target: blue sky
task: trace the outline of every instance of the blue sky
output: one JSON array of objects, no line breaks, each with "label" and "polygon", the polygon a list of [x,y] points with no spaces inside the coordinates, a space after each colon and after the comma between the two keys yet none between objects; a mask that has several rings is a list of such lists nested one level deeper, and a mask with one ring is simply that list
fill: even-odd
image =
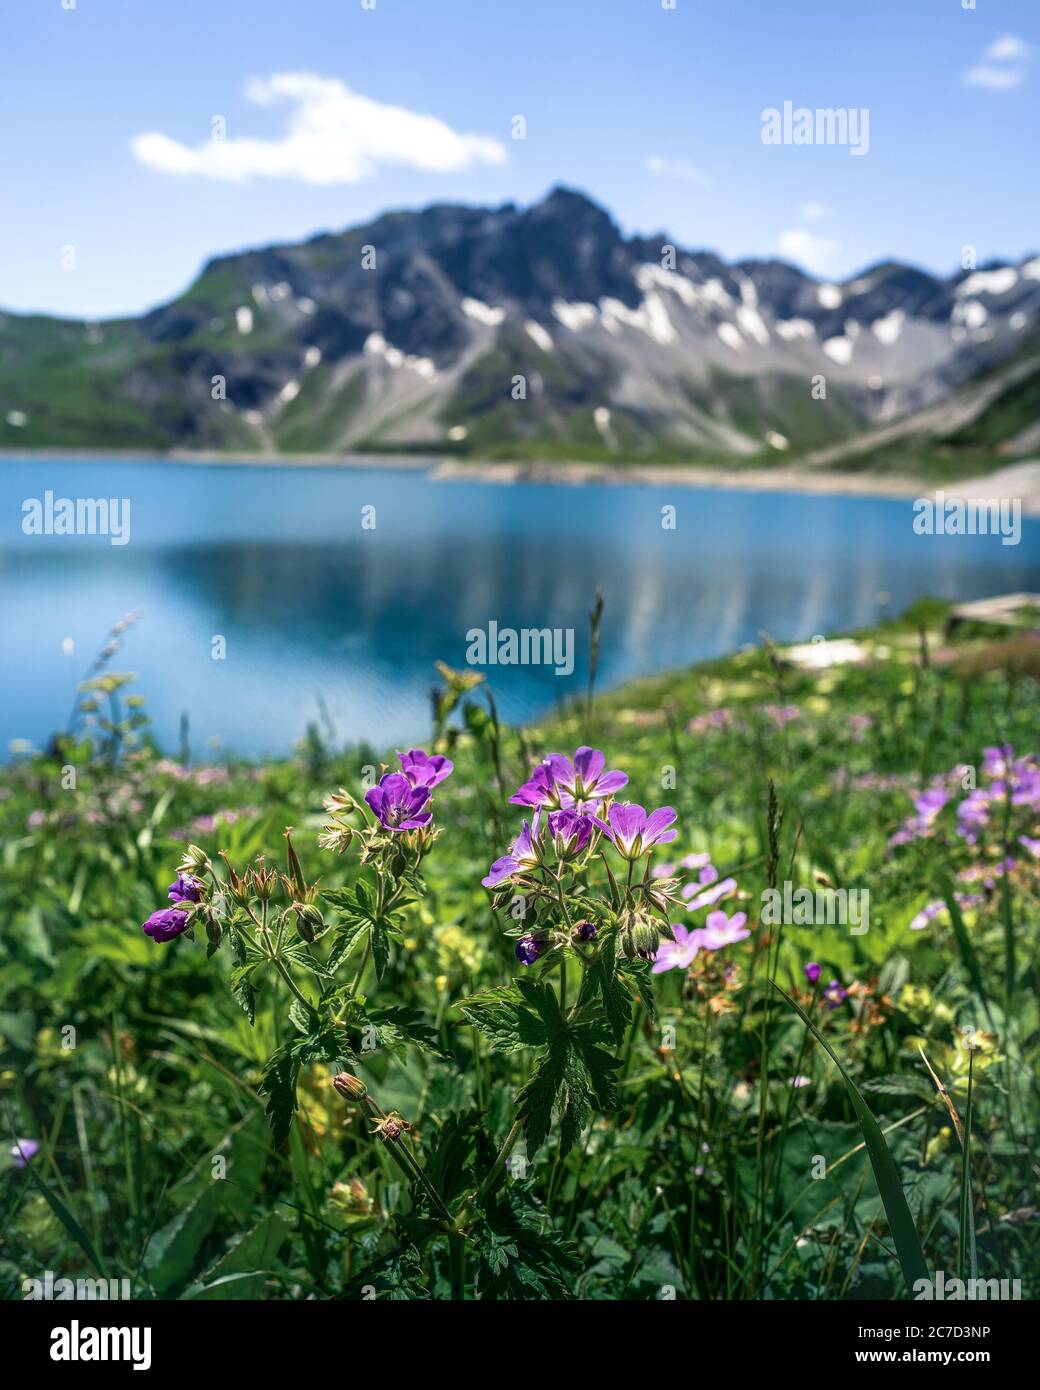
[{"label": "blue sky", "polygon": [[[535,200],[557,181],[581,187],[612,211],[626,231],[666,231],[682,246],[715,248],[727,257],[782,254],[825,276],[842,277],[888,255],[949,272],[970,243],[982,261],[1040,250],[1035,148],[1040,102],[1040,5],[1030,0],[880,0],[798,0],[676,0],[672,10],[657,0],[374,0],[202,0],[4,0],[0,23],[0,307],[90,316],[137,312],[183,291],[210,255],[348,226],[390,207]],[[846,146],[764,145],[761,112],[787,101],[797,106],[869,109],[869,151],[858,158]],[[227,122],[223,148],[211,138],[215,116]],[[526,140],[511,138],[516,115],[526,118]],[[75,246],[75,269],[62,269],[62,250]]]}]

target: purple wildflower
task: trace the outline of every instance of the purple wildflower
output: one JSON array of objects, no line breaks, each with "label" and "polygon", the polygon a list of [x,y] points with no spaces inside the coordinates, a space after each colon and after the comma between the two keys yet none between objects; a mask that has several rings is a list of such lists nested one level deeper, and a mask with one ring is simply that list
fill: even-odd
[{"label": "purple wildflower", "polygon": [[724,707],[693,717],[687,725],[687,731],[692,734],[697,734],[713,730],[720,730],[729,728],[734,723],[732,711]]},{"label": "purple wildflower", "polygon": [[729,919],[723,911],[717,911],[708,915],[704,927],[690,930],[681,924],[673,924],[674,941],[662,942],[654,958],[653,973],[659,973],[674,968],[688,969],[700,950],[715,951],[750,937],[750,930],[745,927],[746,913],[738,912]]},{"label": "purple wildflower", "polygon": [[518,873],[536,867],[540,861],[542,850],[539,824],[540,810],[536,810],[530,822],[524,820],[521,832],[512,843],[510,853],[494,861],[487,874],[481,881],[484,887],[495,888]]},{"label": "purple wildflower", "polygon": [[923,791],[916,799],[914,804],[920,820],[925,823],[932,823],[949,799],[949,793],[944,787],[933,785]]},{"label": "purple wildflower", "polygon": [[1011,800],[1013,805],[1029,807],[1034,810],[1040,807],[1040,771],[1035,764],[1034,758],[1017,759],[1013,767],[1011,778],[1012,793]]},{"label": "purple wildflower", "polygon": [[549,768],[555,784],[578,803],[587,800],[601,800],[613,795],[628,783],[628,775],[618,770],[603,772],[605,758],[602,752],[587,746],[577,748],[573,762],[560,755],[552,755],[548,760]]},{"label": "purple wildflower", "polygon": [[691,931],[681,924],[675,924],[671,927],[675,937],[674,941],[662,941],[655,955],[651,973],[658,974],[674,968],[688,969],[696,957],[702,945],[700,930]]},{"label": "purple wildflower", "polygon": [[[689,899],[687,903],[687,911],[696,911],[707,906],[712,906],[737,889],[736,880],[730,877],[717,881],[703,879],[703,870],[701,884],[686,884],[682,890],[682,896]],[[706,887],[701,886],[706,883]]]},{"label": "purple wildflower", "polygon": [[37,1140],[30,1138],[18,1138],[9,1151],[15,1167],[24,1169],[39,1151],[40,1145]]},{"label": "purple wildflower", "polygon": [[579,923],[575,929],[575,936],[579,942],[590,942],[595,938],[597,931],[595,924],[586,920]]},{"label": "purple wildflower", "polygon": [[596,824],[595,818],[568,809],[548,813],[548,829],[555,845],[558,859],[573,858],[582,852],[588,844]]},{"label": "purple wildflower", "polygon": [[988,746],[983,749],[984,754],[982,769],[984,775],[989,778],[994,778],[1004,776],[1012,760],[1014,752],[1012,745],[1004,746]]},{"label": "purple wildflower", "polygon": [[613,805],[608,809],[608,822],[595,818],[598,825],[622,857],[630,861],[637,860],[656,844],[670,842],[677,838],[678,831],[669,828],[676,819],[676,811],[670,807],[661,808],[648,815],[644,808],[636,804],[627,803]]},{"label": "purple wildflower", "polygon": [[708,950],[716,950],[738,942],[750,936],[750,929],[745,927],[746,913],[737,911],[730,919],[722,909],[708,914],[704,927],[700,929],[701,945]]},{"label": "purple wildflower", "polygon": [[515,947],[515,955],[521,965],[534,965],[547,948],[547,943],[545,939],[529,935],[518,940]]},{"label": "purple wildflower", "polygon": [[164,908],[153,913],[142,926],[142,930],[158,943],[163,943],[178,937],[187,927],[190,919],[187,912],[174,907]]},{"label": "purple wildflower", "polygon": [[[914,917],[909,924],[909,930],[915,931],[925,929],[935,917],[948,911],[946,902],[942,900],[937,900],[925,905]],[[954,892],[954,899],[960,907],[970,910],[982,905],[984,898],[981,894],[958,893]]]},{"label": "purple wildflower", "polygon": [[800,718],[802,712],[797,706],[791,705],[778,706],[772,703],[761,707],[760,712],[772,721],[778,729],[783,729],[787,724]]},{"label": "purple wildflower", "polygon": [[551,759],[547,759],[536,767],[528,780],[509,798],[510,803],[534,808],[543,806],[556,809],[569,805],[571,799],[556,784],[551,768]]},{"label": "purple wildflower", "polygon": [[397,752],[405,776],[413,787],[425,786],[431,790],[450,775],[454,767],[454,763],[442,755],[428,755],[423,749],[412,749],[407,752]]},{"label": "purple wildflower", "polygon": [[200,898],[201,885],[200,881],[189,875],[178,875],[176,881],[169,886],[168,896],[171,902],[187,901],[198,902]]},{"label": "purple wildflower", "polygon": [[823,992],[822,996],[827,1008],[833,1011],[846,1001],[849,992],[841,985],[840,981],[833,979]]},{"label": "purple wildflower", "polygon": [[404,773],[387,773],[380,780],[379,785],[366,792],[364,799],[375,814],[384,829],[394,832],[408,831],[425,827],[432,820],[432,813],[424,808],[430,797],[430,787],[425,785],[413,786]]},{"label": "purple wildflower", "polygon": [[700,869],[710,865],[710,855],[708,851],[702,852],[694,852],[686,856],[681,862],[682,867],[689,870]]},{"label": "purple wildflower", "polygon": [[969,844],[974,845],[978,838],[978,831],[987,825],[990,817],[989,802],[989,792],[977,788],[957,807],[958,833],[966,839]]},{"label": "purple wildflower", "polygon": [[804,973],[807,980],[810,984],[814,985],[818,982],[821,972],[821,966],[815,962],[808,962],[804,968]]}]

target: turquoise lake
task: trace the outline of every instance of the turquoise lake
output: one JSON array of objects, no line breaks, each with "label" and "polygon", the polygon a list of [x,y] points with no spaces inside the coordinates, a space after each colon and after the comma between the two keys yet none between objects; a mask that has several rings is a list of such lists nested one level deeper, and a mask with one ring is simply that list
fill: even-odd
[{"label": "turquoise lake", "polygon": [[[471,629],[573,628],[575,669],[569,677],[539,665],[496,666],[487,672],[504,719],[530,719],[585,686],[588,657],[588,611],[598,584],[605,600],[599,682],[602,687],[757,642],[762,631],[785,643],[869,623],[923,595],[965,599],[1040,588],[1040,521],[1024,520],[1019,545],[1003,545],[998,536],[918,536],[909,500],[610,484],[569,485],[436,481],[420,469],[342,469],[90,459],[20,460],[0,461],[0,755],[18,738],[40,744],[67,720],[76,688],[113,623],[133,609],[141,613],[114,667],[137,672],[159,742],[175,751],[182,715],[187,715],[193,753],[284,754],[324,708],[340,743],[403,744],[427,735],[435,660],[463,668]],[[129,543],[114,546],[107,535],[24,535],[22,504],[49,491],[56,497],[130,499]],[[675,529],[662,528],[662,507],[675,506]],[[213,638],[225,639],[226,658],[213,660]]]}]

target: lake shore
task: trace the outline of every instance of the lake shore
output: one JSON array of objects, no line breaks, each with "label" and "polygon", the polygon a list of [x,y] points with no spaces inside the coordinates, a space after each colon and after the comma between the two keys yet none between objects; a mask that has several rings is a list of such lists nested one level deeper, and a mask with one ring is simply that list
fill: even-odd
[{"label": "lake shore", "polygon": [[[42,450],[0,449],[0,462],[30,462],[96,460],[131,463],[141,461],[232,467],[315,468],[425,472],[435,481],[467,481],[504,485],[522,482],[578,486],[593,484],[675,486],[729,490],[790,491],[810,494],[894,498],[913,498],[934,493],[935,487],[908,476],[825,469],[796,463],[762,466],[584,462],[578,461],[513,461],[474,460],[440,455],[336,454],[331,453],[230,455],[213,451],[165,451],[58,448]],[[982,477],[951,482],[943,489],[950,498],[1020,499],[1024,515],[1040,516],[1040,459],[1014,463]]]}]

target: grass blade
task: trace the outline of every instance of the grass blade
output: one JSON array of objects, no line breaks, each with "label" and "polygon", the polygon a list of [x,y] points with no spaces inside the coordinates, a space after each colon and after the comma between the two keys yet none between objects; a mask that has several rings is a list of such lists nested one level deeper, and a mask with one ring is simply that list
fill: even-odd
[{"label": "grass blade", "polygon": [[978,1279],[977,1256],[971,1183],[970,1158],[972,1126],[974,1046],[969,1048],[968,1090],[965,1111],[964,1131],[962,1139],[962,1158],[961,1169],[958,1268],[959,1278],[963,1281],[965,1277],[965,1261],[967,1260],[971,1280]]},{"label": "grass blade", "polygon": [[26,1164],[25,1173],[40,1190],[54,1214],[65,1228],[69,1235],[81,1249],[99,1276],[107,1279],[107,1272],[104,1264],[98,1255],[87,1233],[66,1206],[34,1169],[31,1161]]},{"label": "grass blade", "polygon": [[838,1056],[817,1029],[800,1005],[775,982],[770,981],[795,1011],[817,1041],[824,1049],[840,1072],[859,1122],[907,1287],[908,1295],[913,1296],[915,1282],[928,1279],[927,1268],[914,1222],[906,1200],[898,1170],[880,1127],[857,1087],[845,1070]]},{"label": "grass blade", "polygon": [[940,880],[941,891],[949,912],[956,940],[967,972],[974,988],[981,1002],[991,1029],[995,1029],[988,998],[983,982],[977,958],[966,929],[959,905],[956,900],[953,886],[948,877],[944,876]]}]

